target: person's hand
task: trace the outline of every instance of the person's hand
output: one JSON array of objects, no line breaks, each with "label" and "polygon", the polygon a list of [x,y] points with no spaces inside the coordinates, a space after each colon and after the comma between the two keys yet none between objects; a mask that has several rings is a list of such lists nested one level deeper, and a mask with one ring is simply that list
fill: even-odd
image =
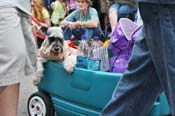
[{"label": "person's hand", "polygon": [[55,8],[55,3],[53,1],[51,4],[51,9],[54,10]]},{"label": "person's hand", "polygon": [[80,28],[80,21],[76,21],[78,22],[73,22],[69,24],[70,27],[74,29],[76,28]]}]

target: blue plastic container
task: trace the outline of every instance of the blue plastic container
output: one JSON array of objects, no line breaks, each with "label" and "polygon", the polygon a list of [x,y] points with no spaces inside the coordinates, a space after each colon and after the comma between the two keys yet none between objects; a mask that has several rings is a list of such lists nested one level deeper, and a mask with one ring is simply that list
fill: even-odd
[{"label": "blue plastic container", "polygon": [[[100,116],[101,111],[111,98],[116,85],[121,77],[123,75],[121,74],[112,73],[99,71],[94,71],[81,68],[75,68],[73,74],[71,75],[66,72],[63,68],[62,64],[58,62],[49,62],[45,64],[45,71],[44,76],[38,86],[38,89],[42,90],[48,93],[51,97],[56,113],[60,116]],[[160,101],[156,101],[154,105],[152,110],[150,114],[150,116],[160,116],[160,109],[162,106]],[[164,105],[163,107],[168,107],[167,105],[163,104]]]},{"label": "blue plastic container", "polygon": [[77,56],[77,60],[76,67],[81,68],[82,68],[86,69],[88,64],[88,58],[86,57],[81,56]]},{"label": "blue plastic container", "polygon": [[88,70],[99,71],[100,71],[101,60],[98,58],[88,58],[88,62],[87,67]]}]

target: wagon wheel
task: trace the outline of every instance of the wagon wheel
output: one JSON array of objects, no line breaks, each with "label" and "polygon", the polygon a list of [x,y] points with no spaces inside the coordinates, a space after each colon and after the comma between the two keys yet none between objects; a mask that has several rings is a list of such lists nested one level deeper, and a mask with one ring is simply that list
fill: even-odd
[{"label": "wagon wheel", "polygon": [[37,92],[31,95],[28,100],[27,107],[29,116],[54,116],[55,111],[54,110],[54,109],[50,96],[43,92],[39,91],[40,92]]}]

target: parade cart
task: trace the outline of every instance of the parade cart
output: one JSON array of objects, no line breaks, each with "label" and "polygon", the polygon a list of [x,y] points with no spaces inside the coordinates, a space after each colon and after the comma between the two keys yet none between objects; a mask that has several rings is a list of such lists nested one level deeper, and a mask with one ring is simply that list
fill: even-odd
[{"label": "parade cart", "polygon": [[[30,116],[55,116],[53,115],[62,116],[100,116],[100,113],[104,107],[108,102],[111,98],[116,85],[123,74],[114,73],[99,71],[94,71],[75,67],[73,74],[68,74],[64,69],[61,63],[57,62],[50,61],[44,64],[45,69],[44,76],[41,81],[38,85],[38,91],[30,96],[28,100],[28,112]],[[161,94],[157,101],[154,103],[151,113],[150,111],[150,116],[162,116],[169,115],[170,111],[164,94]]]}]

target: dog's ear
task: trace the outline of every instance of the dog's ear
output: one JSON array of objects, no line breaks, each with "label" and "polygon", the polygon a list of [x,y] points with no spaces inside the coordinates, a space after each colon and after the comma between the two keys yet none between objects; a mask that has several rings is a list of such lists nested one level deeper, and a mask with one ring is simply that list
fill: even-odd
[{"label": "dog's ear", "polygon": [[40,27],[40,29],[43,33],[47,34],[48,27],[43,25],[43,26]]},{"label": "dog's ear", "polygon": [[56,37],[63,38],[64,37],[63,34],[63,29],[62,31],[61,27],[50,27],[50,29],[49,27],[47,31],[48,37]]}]

